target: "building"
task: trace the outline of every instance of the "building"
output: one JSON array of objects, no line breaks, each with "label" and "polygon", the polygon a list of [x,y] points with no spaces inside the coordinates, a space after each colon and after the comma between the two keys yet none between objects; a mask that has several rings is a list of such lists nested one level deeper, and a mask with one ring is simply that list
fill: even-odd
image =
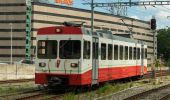
[{"label": "building", "polygon": [[[0,3],[0,24],[0,60],[3,61],[10,61],[11,52],[10,54],[11,46],[11,40],[10,35],[12,30],[13,36],[13,57],[14,61],[17,61],[25,58],[25,49],[26,41],[25,43],[26,35],[26,5],[25,0],[1,0]],[[34,57],[34,49],[36,45],[36,34],[38,29],[42,27],[61,25],[63,25],[64,20],[65,21],[82,21],[86,22],[85,27],[90,28],[90,26],[91,14],[89,10],[80,9],[66,6],[57,5],[44,3],[35,2],[33,3],[32,20],[32,32],[31,36],[32,42],[31,41],[32,55],[30,56]],[[150,25],[148,21],[139,20],[121,16],[116,16],[109,14],[101,12],[95,12],[94,17],[95,15],[95,19],[94,26],[95,30],[99,29],[103,29],[110,30],[115,34],[119,35],[132,37],[136,39],[141,40],[146,42],[148,46],[148,61],[152,63],[154,47],[153,42],[153,34],[150,29]],[[156,46],[155,49],[156,51]]]}]

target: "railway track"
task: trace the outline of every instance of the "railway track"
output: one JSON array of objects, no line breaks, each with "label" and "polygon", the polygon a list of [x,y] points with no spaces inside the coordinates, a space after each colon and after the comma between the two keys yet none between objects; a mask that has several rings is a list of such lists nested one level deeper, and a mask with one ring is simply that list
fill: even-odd
[{"label": "railway track", "polygon": [[36,90],[38,91],[34,91],[27,93],[20,94],[16,95],[12,95],[3,97],[0,97],[0,100],[36,100],[34,99],[41,100],[46,100],[47,99],[51,100],[55,99],[53,100],[59,99],[65,94],[61,94],[57,93],[59,94],[55,93],[49,93],[46,91],[42,91]]},{"label": "railway track", "polygon": [[33,79],[21,79],[19,80],[10,80],[0,81],[0,85],[1,84],[14,83],[19,83],[32,82],[35,80]]},{"label": "railway track", "polygon": [[132,96],[124,99],[122,100],[166,100],[170,99],[170,84],[169,84],[162,86],[149,90],[143,92]]},{"label": "railway track", "polygon": [[13,94],[8,95],[0,96],[0,100],[21,100],[28,97],[34,97],[45,94],[41,91],[39,90],[32,90],[34,91],[29,91],[21,93]]},{"label": "railway track", "polygon": [[60,93],[58,92],[51,92],[50,90],[46,90],[34,89],[36,90],[32,90],[24,92],[16,93],[5,95],[0,96],[0,100],[36,100],[34,99],[41,100],[47,100],[45,99],[50,100],[54,100],[59,99],[65,94],[61,92]]},{"label": "railway track", "polygon": [[[0,100],[36,100],[34,99],[41,100],[54,100],[61,99],[62,96],[63,98],[64,93],[52,92],[41,90],[32,90],[34,91],[30,91],[22,93],[10,95],[2,96],[0,96]],[[27,79],[29,80],[25,79],[27,80],[18,80],[4,81],[0,81],[0,84],[13,83],[22,83],[27,82],[34,81],[34,79]],[[170,74],[170,71],[168,70],[163,70],[162,72],[162,76],[165,76]],[[170,94],[169,94],[166,94],[166,95],[160,98],[160,100],[167,100],[165,99],[169,98]],[[147,75],[144,76],[144,79],[152,77],[151,76],[151,71],[149,71]],[[158,77],[160,76],[160,72],[158,70],[156,73],[157,78]],[[135,100],[135,99],[130,99],[132,98],[128,99],[128,98],[124,100]],[[170,87],[169,85],[169,89],[170,90]],[[137,98],[136,100],[139,100]],[[153,91],[152,89],[151,91]],[[169,91],[169,93],[170,93],[170,91]],[[149,93],[148,91],[147,93]]]}]

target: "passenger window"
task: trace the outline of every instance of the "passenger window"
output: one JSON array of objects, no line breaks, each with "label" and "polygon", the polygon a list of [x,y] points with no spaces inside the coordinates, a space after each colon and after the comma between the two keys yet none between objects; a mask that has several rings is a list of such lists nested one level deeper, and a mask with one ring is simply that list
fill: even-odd
[{"label": "passenger window", "polygon": [[101,60],[106,60],[106,44],[102,43],[101,46]]},{"label": "passenger window", "polygon": [[93,43],[93,59],[98,59],[98,50],[99,46],[98,48],[98,43],[94,42]]},{"label": "passenger window", "polygon": [[133,50],[133,59],[136,60],[136,47],[134,47]]},{"label": "passenger window", "polygon": [[132,60],[132,53],[133,55],[132,47],[129,47],[129,60]]},{"label": "passenger window", "polygon": [[119,58],[121,60],[123,60],[123,46],[121,45],[120,47]]},{"label": "passenger window", "polygon": [[145,59],[147,59],[147,49],[145,49]]},{"label": "passenger window", "polygon": [[90,59],[90,42],[88,41],[84,41],[84,45],[83,58],[86,59]]},{"label": "passenger window", "polygon": [[128,60],[128,46],[125,46],[125,60]]},{"label": "passenger window", "polygon": [[140,48],[137,48],[137,58],[139,61],[140,57]]},{"label": "passenger window", "polygon": [[113,45],[112,44],[108,44],[108,60],[112,60],[113,56]]},{"label": "passenger window", "polygon": [[144,59],[144,48],[142,48],[141,51],[141,59]]},{"label": "passenger window", "polygon": [[118,60],[118,45],[114,45],[114,60]]}]

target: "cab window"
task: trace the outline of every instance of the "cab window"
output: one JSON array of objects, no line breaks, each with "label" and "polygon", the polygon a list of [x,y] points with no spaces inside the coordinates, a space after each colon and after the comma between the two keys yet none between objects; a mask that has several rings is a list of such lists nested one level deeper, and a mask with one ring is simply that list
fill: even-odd
[{"label": "cab window", "polygon": [[58,42],[55,40],[42,40],[38,41],[38,51],[37,55],[38,53],[37,57],[43,59],[56,59],[57,57],[57,48]]},{"label": "cab window", "polygon": [[59,55],[61,59],[80,59],[81,55],[81,41],[79,40],[61,40],[60,43],[59,47],[60,53],[60,55]]}]

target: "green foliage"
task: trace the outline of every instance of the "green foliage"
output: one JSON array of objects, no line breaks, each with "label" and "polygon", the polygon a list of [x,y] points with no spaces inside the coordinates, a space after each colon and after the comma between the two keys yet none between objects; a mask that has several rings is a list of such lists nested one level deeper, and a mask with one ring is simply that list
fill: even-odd
[{"label": "green foliage", "polygon": [[63,98],[63,100],[75,100],[75,94],[71,92],[70,93],[66,93]]},{"label": "green foliage", "polygon": [[158,67],[156,68],[160,67],[160,64],[159,59],[155,59],[155,67]]},{"label": "green foliage", "polygon": [[99,88],[97,92],[99,94],[105,94],[106,92],[110,92],[112,88],[112,85],[108,83],[107,82],[104,86]]},{"label": "green foliage", "polygon": [[157,43],[158,47],[157,50],[158,48],[158,57],[162,54],[163,54],[163,58],[166,60],[170,59],[170,28],[166,29],[162,29],[158,30],[157,41],[159,42]]},{"label": "green foliage", "polygon": [[170,59],[169,59],[165,62],[165,66],[170,67]]}]

